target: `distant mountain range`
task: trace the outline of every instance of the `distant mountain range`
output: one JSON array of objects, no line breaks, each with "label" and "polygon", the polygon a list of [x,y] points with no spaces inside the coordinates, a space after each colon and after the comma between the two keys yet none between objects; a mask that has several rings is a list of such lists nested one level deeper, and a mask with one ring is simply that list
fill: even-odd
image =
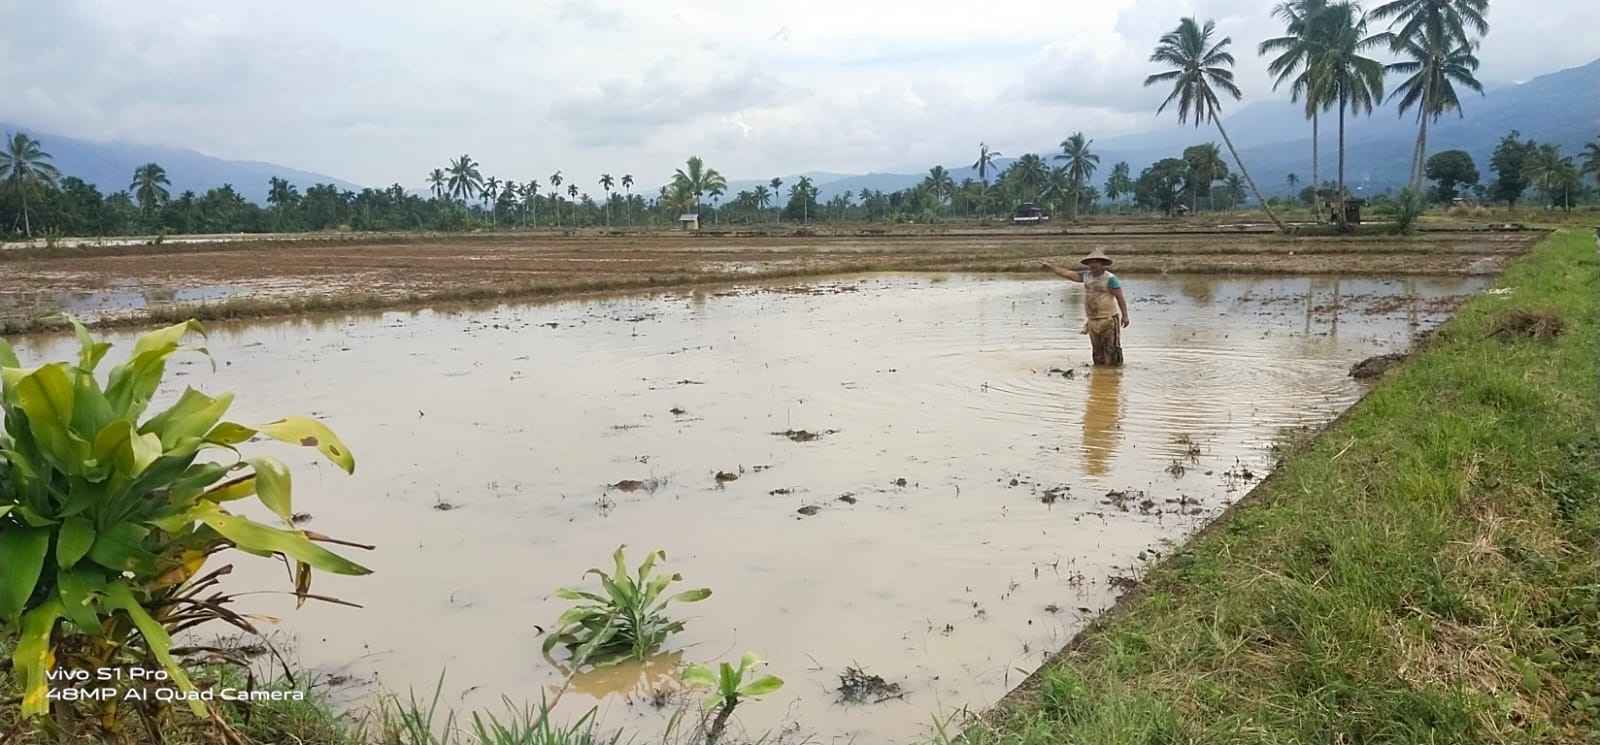
[{"label": "distant mountain range", "polygon": [[[1600,58],[1589,64],[1540,76],[1521,84],[1490,84],[1483,95],[1463,93],[1464,117],[1449,116],[1429,125],[1428,154],[1460,148],[1470,153],[1485,181],[1490,180],[1489,158],[1499,139],[1514,129],[1524,138],[1559,145],[1564,155],[1576,155],[1600,133],[1600,62]],[[1253,103],[1224,118],[1228,132],[1257,185],[1269,196],[1288,192],[1287,175],[1295,172],[1303,186],[1311,182],[1310,124],[1300,106],[1284,99]],[[1369,117],[1346,118],[1346,182],[1366,194],[1400,188],[1408,177],[1417,124],[1414,114],[1401,117],[1393,106],[1385,106]],[[1170,114],[1162,118],[1171,125],[1136,134],[1094,139],[1093,148],[1100,156],[1097,184],[1102,183],[1115,162],[1127,161],[1134,176],[1160,158],[1179,157],[1185,147],[1198,143],[1222,141],[1214,126],[1181,126]],[[827,180],[815,179],[822,202],[848,190],[857,196],[864,188],[889,192],[914,186],[926,178],[923,173],[870,173]],[[1337,115],[1325,113],[1320,123],[1320,174],[1324,180],[1334,180],[1337,166]],[[945,165],[957,183],[978,175],[969,165],[976,153]],[[1048,159],[1060,150],[1055,143],[1040,143],[1035,151]],[[1006,157],[996,163],[1003,169],[1015,159]],[[1233,162],[1224,148],[1224,156],[1232,168]]]},{"label": "distant mountain range", "polygon": [[0,122],[0,133],[23,132],[41,141],[43,149],[52,156],[51,161],[64,176],[75,176],[97,186],[104,195],[129,188],[135,169],[153,161],[163,167],[171,183],[169,190],[174,197],[188,190],[201,194],[210,189],[229,183],[244,198],[265,205],[269,179],[274,176],[283,177],[303,189],[316,183],[331,183],[343,189],[358,191],[363,187],[327,175],[263,162],[225,160],[183,148],[110,142],[93,142],[54,134],[7,122]]},{"label": "distant mountain range", "polygon": [[[1541,76],[1523,83],[1487,85],[1485,96],[1463,93],[1464,117],[1448,116],[1429,126],[1428,153],[1460,148],[1471,154],[1485,180],[1492,178],[1487,161],[1500,138],[1515,129],[1525,138],[1558,144],[1564,154],[1575,155],[1600,132],[1600,61]],[[80,140],[0,121],[0,132],[23,131],[40,140],[61,173],[81,178],[110,193],[127,188],[136,167],[154,161],[166,168],[174,196],[190,189],[198,193],[228,183],[247,199],[264,204],[269,177],[280,176],[301,187],[327,182],[352,191],[363,187],[328,175],[262,162],[225,160],[182,148]],[[1286,175],[1296,173],[1302,185],[1310,184],[1310,126],[1299,105],[1281,99],[1247,105],[1224,119],[1229,134],[1263,193],[1271,195],[1287,193]],[[1373,194],[1396,188],[1407,180],[1416,131],[1415,116],[1398,117],[1394,106],[1385,106],[1372,116],[1348,119],[1346,129],[1346,181],[1356,190]],[[1096,183],[1103,182],[1114,163],[1127,161],[1134,176],[1159,158],[1178,157],[1188,145],[1221,140],[1214,127],[1180,126],[1170,114],[1160,120],[1165,125],[1140,133],[1094,139],[1093,148],[1101,157]],[[890,192],[914,186],[926,176],[922,173],[855,173],[813,172],[783,176],[783,192],[803,174],[813,179],[823,202],[846,191],[858,196],[865,188]],[[1321,121],[1321,178],[1332,181],[1337,164],[1337,116],[1329,113]],[[968,155],[946,165],[955,181],[978,177]],[[728,194],[770,183],[770,179],[730,180]],[[1039,143],[1034,151],[1048,158],[1059,150],[1055,143]],[[996,162],[1002,169],[1014,160],[1007,157]]]}]

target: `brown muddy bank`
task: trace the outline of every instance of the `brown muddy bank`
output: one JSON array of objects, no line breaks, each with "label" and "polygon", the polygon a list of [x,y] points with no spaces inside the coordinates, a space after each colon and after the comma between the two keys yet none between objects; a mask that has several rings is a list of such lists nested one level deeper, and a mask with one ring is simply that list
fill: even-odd
[{"label": "brown muddy bank", "polygon": [[1533,234],[1427,234],[1407,239],[1299,239],[1268,235],[1144,234],[1116,236],[1005,231],[974,235],[951,233],[883,236],[519,235],[326,242],[246,242],[145,247],[124,255],[68,256],[34,253],[0,257],[0,328],[16,333],[54,323],[50,316],[64,309],[107,324],[170,320],[187,314],[206,319],[251,318],[319,312],[431,307],[447,303],[534,299],[733,283],[745,280],[819,276],[864,271],[1030,271],[1041,258],[1068,262],[1095,245],[1107,243],[1121,273],[1275,274],[1280,275],[1494,275],[1529,246]]}]

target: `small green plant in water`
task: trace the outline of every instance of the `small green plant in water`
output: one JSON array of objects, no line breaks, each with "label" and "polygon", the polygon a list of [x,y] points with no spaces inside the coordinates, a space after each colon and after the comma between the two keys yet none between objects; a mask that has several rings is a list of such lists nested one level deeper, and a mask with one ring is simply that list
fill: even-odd
[{"label": "small green plant in water", "polygon": [[598,568],[591,568],[583,576],[596,575],[600,580],[605,595],[565,588],[556,590],[556,597],[579,602],[557,619],[556,626],[542,646],[547,653],[559,643],[570,649],[575,664],[592,663],[597,667],[612,665],[627,659],[642,660],[661,646],[669,636],[683,630],[686,622],[667,618],[662,611],[672,602],[697,602],[711,596],[709,588],[688,590],[669,596],[665,594],[670,584],[682,580],[681,574],[651,576],[656,563],[667,559],[664,550],[652,551],[639,566],[635,577],[628,574],[624,553],[625,545],[614,551],[615,573],[610,575]]},{"label": "small green plant in water", "polygon": [[704,666],[696,665],[689,666],[682,675],[683,681],[691,686],[711,688],[711,693],[701,702],[704,711],[717,710],[717,715],[707,734],[707,743],[713,745],[718,741],[735,709],[742,701],[773,693],[783,687],[783,681],[776,676],[766,675],[748,682],[744,682],[762,662],[753,652],[746,652],[736,670],[728,662],[721,662],[717,674]]},{"label": "small green plant in water", "polygon": [[[182,345],[185,335],[205,333],[194,320],[140,336],[128,361],[111,369],[103,385],[96,370],[112,345],[94,340],[76,318],[66,316],[82,347],[76,360],[23,368],[9,344],[0,339],[0,548],[0,648],[11,648],[11,675],[21,688],[21,716],[68,735],[79,722],[119,732],[117,700],[78,703],[99,709],[88,717],[52,698],[46,675],[52,668],[81,675],[110,668],[165,670],[171,685],[193,696],[196,689],[171,641],[172,634],[216,619],[255,634],[248,618],[228,608],[233,596],[213,589],[229,565],[200,575],[211,556],[235,548],[260,557],[280,556],[294,565],[294,592],[302,603],[309,595],[312,568],[354,576],[370,571],[317,544],[331,539],[293,527],[289,469],[273,457],[238,458],[237,447],[259,435],[316,449],[346,472],[353,472],[354,457],[324,424],[295,416],[251,427],[222,420],[233,394],[210,397],[189,388],[165,411],[145,417],[173,353],[206,350]],[[279,529],[227,511],[223,504],[254,496],[283,522]],[[131,705],[152,729],[164,717],[165,701],[148,699]],[[217,463],[199,456],[218,449],[235,456]],[[190,711],[203,718],[209,713],[199,698],[189,698]],[[56,683],[55,693],[74,685]]]}]

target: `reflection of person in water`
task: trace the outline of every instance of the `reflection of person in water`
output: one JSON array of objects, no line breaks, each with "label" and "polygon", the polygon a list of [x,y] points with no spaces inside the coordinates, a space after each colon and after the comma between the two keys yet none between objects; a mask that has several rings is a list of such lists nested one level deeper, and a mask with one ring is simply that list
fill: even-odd
[{"label": "reflection of person in water", "polygon": [[1100,367],[1093,370],[1089,376],[1087,399],[1084,411],[1082,443],[1084,451],[1085,473],[1092,476],[1105,475],[1113,449],[1120,422],[1120,382],[1122,371],[1115,368]]}]

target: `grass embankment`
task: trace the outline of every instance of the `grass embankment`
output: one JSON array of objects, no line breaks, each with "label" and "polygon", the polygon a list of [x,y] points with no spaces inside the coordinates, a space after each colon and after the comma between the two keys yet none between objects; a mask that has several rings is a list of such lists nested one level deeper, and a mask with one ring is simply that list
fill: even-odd
[{"label": "grass embankment", "polygon": [[[1600,742],[1600,583],[1596,579],[1600,440],[1600,269],[1593,232],[1559,232],[1509,268],[1496,284],[1510,293],[1476,297],[1407,362],[1307,448],[1294,454],[1237,509],[1150,571],[1142,586],[964,735],[970,743],[1067,743]],[[1565,329],[1553,339],[1551,323],[1530,323],[1520,312],[1557,315]]]}]

